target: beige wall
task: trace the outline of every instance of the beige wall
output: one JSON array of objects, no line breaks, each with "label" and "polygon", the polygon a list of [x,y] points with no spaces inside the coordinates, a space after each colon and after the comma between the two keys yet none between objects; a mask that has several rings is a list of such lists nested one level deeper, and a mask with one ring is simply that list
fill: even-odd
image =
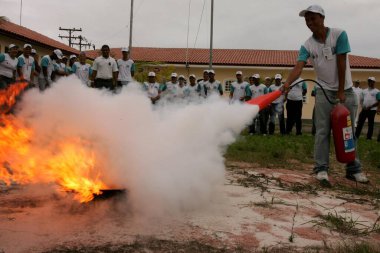
[{"label": "beige wall", "polygon": [[[0,35],[0,52],[3,53],[5,52],[5,47],[7,47],[11,44],[16,44],[22,51],[24,44],[29,43],[24,41],[23,41],[8,37],[4,36],[5,35]],[[40,46],[33,45],[31,42],[32,48],[36,49],[37,53],[40,57],[40,58],[43,56],[51,53],[51,49],[42,47]]]},{"label": "beige wall", "polygon": [[[245,77],[250,76],[256,73],[260,74],[262,82],[266,76],[274,78],[274,74],[280,73],[285,81],[292,68],[268,67],[256,67],[222,66],[213,66],[214,71],[215,70],[216,74],[215,78],[220,81],[224,84],[227,80],[235,80],[235,74],[237,70],[243,71],[243,74]],[[374,76],[378,81],[375,86],[380,90],[380,70],[367,70],[353,69],[352,74],[353,80],[360,80],[362,89],[367,87],[367,78],[370,76]],[[191,65],[187,70],[184,65],[175,65],[175,71],[179,74],[185,75],[186,77],[191,74],[195,74],[198,79],[202,78],[203,70],[208,69],[208,65]],[[311,95],[311,91],[315,84],[311,82],[307,83],[308,87],[307,99],[303,107],[303,118],[307,119],[311,119],[314,105],[314,99]],[[316,77],[313,69],[305,68],[301,77],[304,79],[316,79]],[[378,114],[376,117],[376,122],[380,122],[380,117]]]}]

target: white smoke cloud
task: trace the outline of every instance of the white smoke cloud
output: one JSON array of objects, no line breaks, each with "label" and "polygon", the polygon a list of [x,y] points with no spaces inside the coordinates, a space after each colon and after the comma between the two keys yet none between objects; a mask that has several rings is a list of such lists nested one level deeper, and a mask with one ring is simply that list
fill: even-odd
[{"label": "white smoke cloud", "polygon": [[30,90],[24,94],[22,101],[18,107],[17,117],[23,119],[35,132],[35,139],[32,143],[40,148],[53,140],[78,136],[90,142],[89,147],[94,150],[97,158],[101,162],[98,166],[102,173],[102,179],[113,188],[128,188],[129,203],[137,210],[154,210],[154,212],[178,211],[197,207],[209,201],[212,196],[215,187],[224,183],[224,162],[223,153],[228,145],[234,141],[241,130],[249,124],[259,108],[255,106],[238,104],[230,105],[227,100],[217,97],[212,97],[202,103],[192,104],[175,104],[163,106],[153,106],[137,83],[129,85],[118,94],[113,94],[107,91],[89,88],[81,84],[74,76],[60,80],[50,88],[41,93],[36,89]]}]

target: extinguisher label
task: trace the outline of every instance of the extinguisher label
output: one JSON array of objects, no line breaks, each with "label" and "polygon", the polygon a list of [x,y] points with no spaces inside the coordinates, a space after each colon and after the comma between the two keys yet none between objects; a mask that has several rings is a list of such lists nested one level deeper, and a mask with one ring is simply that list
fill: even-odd
[{"label": "extinguisher label", "polygon": [[347,128],[343,128],[343,135],[344,145],[345,153],[351,152],[355,150],[354,140],[353,136],[352,127],[345,127]]},{"label": "extinguisher label", "polygon": [[352,125],[351,118],[349,114],[347,117],[347,126],[351,127]]}]

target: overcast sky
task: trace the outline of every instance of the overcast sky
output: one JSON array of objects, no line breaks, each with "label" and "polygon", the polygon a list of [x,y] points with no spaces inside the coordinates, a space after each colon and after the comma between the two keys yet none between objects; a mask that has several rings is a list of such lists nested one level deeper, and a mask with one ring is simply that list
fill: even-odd
[{"label": "overcast sky", "polygon": [[[311,33],[305,25],[304,19],[298,16],[299,11],[312,4],[319,4],[324,8],[326,15],[325,24],[330,27],[338,27],[346,30],[351,44],[352,54],[380,58],[380,0],[239,0],[215,0],[214,19],[214,48],[298,50],[301,45]],[[57,27],[72,28],[82,28],[82,34],[98,48],[103,44],[108,44],[112,47],[129,46],[129,26],[130,0],[23,0],[22,25],[55,39],[61,40],[58,35],[66,35],[65,32],[59,31]],[[187,43],[189,8],[190,4],[189,48],[209,48],[211,0],[134,0],[134,6],[133,46],[156,47],[186,47]],[[6,16],[13,22],[19,24],[20,20],[20,6],[21,0],[0,0],[0,16]],[[200,26],[198,40],[195,39]],[[203,6],[205,6],[203,16],[201,15]],[[66,39],[61,42],[68,43]]]}]

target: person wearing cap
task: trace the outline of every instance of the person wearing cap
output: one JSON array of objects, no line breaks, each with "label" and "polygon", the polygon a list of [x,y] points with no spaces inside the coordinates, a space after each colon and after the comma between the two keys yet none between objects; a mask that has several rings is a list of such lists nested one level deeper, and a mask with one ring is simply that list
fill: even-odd
[{"label": "person wearing cap", "polygon": [[49,87],[52,83],[52,76],[55,69],[55,61],[59,59],[62,59],[63,55],[60,49],[55,49],[50,55],[46,55],[41,58],[41,68],[42,70],[39,77],[39,87],[41,91],[42,91]]},{"label": "person wearing cap", "polygon": [[18,75],[21,81],[26,81],[30,83],[33,76],[34,70],[35,68],[34,59],[31,55],[31,51],[32,47],[30,44],[25,44],[23,50],[23,54],[22,54],[18,57],[17,72]]},{"label": "person wearing cap", "polygon": [[205,84],[208,83],[209,79],[209,73],[208,75],[209,70],[204,70],[203,73],[203,80],[198,81],[199,88],[200,92],[200,96],[204,98],[206,98],[206,95]]},{"label": "person wearing cap", "polygon": [[129,52],[128,48],[124,47],[121,49],[122,53],[122,59],[117,59],[117,64],[119,69],[118,78],[118,86],[121,86],[126,85],[133,80],[135,70],[135,66],[134,62],[129,56]]},{"label": "person wearing cap", "polygon": [[361,81],[358,80],[354,81],[353,88],[353,89],[355,93],[356,97],[356,98],[358,102],[358,107],[356,113],[355,123],[355,127],[357,127],[359,112],[360,106],[361,108],[360,102],[362,95],[363,90],[364,89],[360,88],[360,82]]},{"label": "person wearing cap", "polygon": [[61,57],[63,58],[55,60],[55,69],[54,74],[55,72],[55,79],[52,80],[57,81],[58,81],[60,76],[66,76],[70,73],[69,72],[67,64],[68,60],[66,56],[65,55]]},{"label": "person wearing cap", "polygon": [[[281,135],[285,135],[286,131],[284,115],[284,99],[285,101],[284,95],[281,95],[280,97],[275,100],[271,103],[270,112],[269,133],[271,135],[273,135],[275,131],[275,127],[276,117],[278,118],[279,126]],[[278,90],[281,89],[282,85],[282,75],[280,74],[276,74],[275,77],[275,83],[270,86],[268,90],[268,92],[273,92]]]},{"label": "person wearing cap", "polygon": [[183,99],[185,96],[186,80],[184,76],[183,75],[179,75],[178,78],[178,84],[175,97],[181,99]]},{"label": "person wearing cap", "polygon": [[41,68],[39,64],[39,55],[38,55],[36,50],[32,48],[31,51],[31,56],[33,57],[34,61],[34,72],[32,72],[31,81],[31,82],[34,87],[38,87],[39,85],[38,79],[41,72]]},{"label": "person wearing cap", "polygon": [[178,81],[178,77],[177,73],[173,73],[175,72],[171,73],[171,81],[167,82],[160,87],[160,88],[162,92],[162,97],[164,97],[169,101],[173,101],[177,94],[178,85],[179,85]]},{"label": "person wearing cap", "polygon": [[103,88],[112,89],[112,90],[116,87],[118,74],[118,68],[115,59],[110,56],[110,49],[108,45],[103,45],[101,49],[102,55],[96,58],[94,62],[93,61],[91,80],[92,81],[91,86],[97,88]]},{"label": "person wearing cap", "polygon": [[15,82],[16,75],[16,71],[18,62],[17,56],[18,52],[18,46],[14,44],[10,44],[8,48],[9,49],[8,53],[4,53],[4,54],[0,53],[0,90],[2,89],[6,89],[9,85]]},{"label": "person wearing cap", "polygon": [[77,56],[74,54],[73,54],[69,56],[69,62],[67,66],[66,64],[66,71],[67,75],[69,75],[75,72],[73,70],[73,66],[77,61]]},{"label": "person wearing cap", "polygon": [[86,63],[87,58],[85,52],[80,52],[79,57],[79,61],[75,62],[72,67],[72,72],[79,78],[83,85],[84,84],[90,86],[91,86],[90,77],[92,73],[92,69],[90,64]]},{"label": "person wearing cap", "polygon": [[367,141],[372,139],[374,127],[374,121],[376,114],[377,108],[379,104],[380,98],[380,90],[374,87],[376,81],[375,77],[368,77],[368,88],[363,90],[360,102],[361,106],[362,104],[362,109],[359,115],[358,123],[355,134],[356,138],[359,138],[364,124],[367,118],[368,120]]},{"label": "person wearing cap", "polygon": [[200,85],[196,83],[196,76],[193,74],[192,73],[189,77],[189,84],[186,85],[184,89],[184,92],[185,98],[191,101],[196,100],[200,95]]},{"label": "person wearing cap", "polygon": [[223,94],[223,89],[220,81],[215,79],[215,71],[213,70],[209,70],[208,72],[209,78],[208,82],[204,83],[204,88],[205,94],[208,98],[209,97],[214,94],[219,94],[221,97]]},{"label": "person wearing cap", "polygon": [[[253,99],[261,96],[268,93],[268,89],[267,88],[264,84],[260,83],[260,76],[259,74],[255,74],[249,78],[250,84],[249,88],[251,92],[250,91],[252,100]],[[249,133],[251,134],[255,134],[256,132],[256,127],[259,126],[260,132],[260,134],[266,135],[267,133],[267,128],[265,122],[265,116],[263,112],[261,110],[256,116],[253,120],[253,124],[249,126]]]},{"label": "person wearing cap", "polygon": [[[351,50],[347,34],[343,29],[333,28],[326,27],[324,23],[325,15],[323,8],[318,5],[311,5],[307,9],[300,11],[299,16],[304,17],[306,22],[307,27],[311,30],[312,34],[301,47],[299,53],[296,65],[295,65],[284,85],[285,92],[288,92],[290,84],[299,78],[308,61],[313,65],[318,81],[326,92],[326,96],[332,101],[338,100],[346,106],[350,112],[351,116],[351,122],[354,122],[357,108],[357,103],[354,92],[352,88],[352,80],[348,55]],[[316,129],[314,149],[314,155],[315,161],[314,172],[318,181],[324,186],[330,186],[328,176],[330,151],[331,120],[330,115],[334,105],[329,103],[321,89],[317,88],[315,103],[315,117]],[[369,181],[362,171],[362,166],[356,154],[357,159],[346,165],[346,178],[361,183],[368,183]],[[350,129],[354,134],[354,123]],[[354,139],[355,147],[357,141]]]},{"label": "person wearing cap", "polygon": [[242,102],[247,100],[252,96],[251,91],[249,87],[250,86],[249,83],[243,80],[243,75],[242,71],[237,71],[236,74],[236,81],[232,82],[230,92],[230,98],[232,103],[237,102]]},{"label": "person wearing cap", "polygon": [[296,125],[296,135],[302,135],[302,118],[303,98],[307,92],[307,86],[305,82],[304,82],[302,78],[298,78],[295,82],[292,83],[292,87],[285,98],[286,102],[287,119],[286,122],[286,134],[291,134],[294,124]]},{"label": "person wearing cap", "polygon": [[146,90],[149,98],[151,99],[152,104],[154,104],[160,99],[161,91],[160,86],[156,81],[156,76],[155,72],[149,72],[148,75],[148,82],[144,82],[143,85],[144,90]]}]

